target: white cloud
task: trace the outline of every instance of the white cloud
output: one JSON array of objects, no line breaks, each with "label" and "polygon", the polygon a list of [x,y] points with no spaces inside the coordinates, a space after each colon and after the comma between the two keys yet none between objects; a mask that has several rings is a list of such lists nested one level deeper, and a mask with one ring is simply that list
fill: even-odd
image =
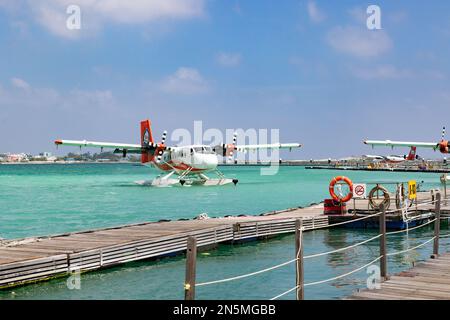
[{"label": "white cloud", "polygon": [[62,92],[53,88],[33,87],[23,79],[17,78],[11,78],[11,85],[12,89],[17,89],[26,90],[26,94],[18,90],[9,90],[6,88],[1,88],[0,93],[0,106],[3,106],[5,110],[9,108],[16,108],[20,111],[37,109],[38,110],[61,110],[84,113],[88,113],[96,110],[111,111],[116,110],[118,106],[114,97],[110,90],[89,90],[73,89],[66,92]]},{"label": "white cloud", "polygon": [[307,10],[310,20],[315,23],[319,23],[325,20],[326,17],[324,13],[319,9],[317,5],[314,1],[310,0],[307,4]]},{"label": "white cloud", "polygon": [[180,94],[199,94],[207,92],[209,88],[206,82],[201,75],[196,69],[192,68],[184,67],[180,67],[174,74],[168,77],[162,82],[161,87],[162,91],[167,93]]},{"label": "white cloud", "polygon": [[430,69],[419,69],[403,68],[399,68],[393,65],[386,64],[384,65],[377,65],[370,67],[366,67],[362,68],[358,67],[351,67],[350,71],[352,75],[360,79],[367,80],[371,80],[408,79],[420,79],[421,81],[425,79],[430,80],[444,80],[447,78],[445,74],[438,70]]},{"label": "white cloud", "polygon": [[238,53],[228,53],[222,52],[217,55],[216,59],[219,64],[226,67],[233,67],[239,65],[241,61],[241,55]]},{"label": "white cloud", "polygon": [[404,79],[413,77],[414,73],[410,70],[404,69],[400,69],[392,65],[382,65],[378,66],[374,66],[373,68],[352,68],[352,74],[358,78],[366,80],[383,79]]},{"label": "white cloud", "polygon": [[88,10],[91,9],[95,11],[104,18],[123,23],[143,23],[152,21],[158,19],[183,19],[201,16],[203,14],[204,6],[203,0],[135,0],[131,1],[115,0],[98,0],[96,1],[90,0],[91,6]]},{"label": "white cloud", "polygon": [[[77,88],[66,90],[62,90],[51,87],[35,87],[29,84],[26,92],[17,88],[16,84],[24,84],[15,80],[15,84],[11,81],[10,85],[0,86],[0,117],[1,121],[0,136],[13,136],[14,138],[4,142],[0,148],[13,152],[37,152],[41,148],[53,148],[52,140],[59,137],[91,138],[119,140],[124,134],[127,141],[128,130],[109,130],[101,123],[117,123],[121,121],[127,123],[131,116],[129,106],[124,107],[129,101],[123,101],[119,103],[111,90],[88,90]],[[133,142],[131,134],[128,140]],[[128,124],[123,124],[126,129]]]},{"label": "white cloud", "polygon": [[391,39],[385,31],[381,30],[371,30],[349,26],[346,27],[338,26],[329,31],[327,38],[328,44],[337,51],[342,53],[361,58],[377,57],[389,51],[393,45]]},{"label": "white cloud", "polygon": [[[106,23],[129,24],[142,24],[166,20],[177,20],[188,19],[203,16],[205,7],[204,0],[135,0],[131,1],[119,0],[79,0],[75,1],[71,0],[17,0],[16,6],[20,5],[23,9],[28,8],[35,17],[36,21],[43,26],[49,31],[55,35],[67,38],[77,38],[81,33],[90,35],[97,33]],[[78,5],[81,10],[81,30],[70,30],[66,28],[66,21],[69,16],[66,12],[68,6],[74,4]],[[4,1],[0,0],[0,6]],[[89,32],[82,32],[89,29]]]},{"label": "white cloud", "polygon": [[30,89],[30,85],[24,80],[23,79],[14,77],[14,78],[11,79],[11,84],[15,87],[21,89],[28,90]]}]

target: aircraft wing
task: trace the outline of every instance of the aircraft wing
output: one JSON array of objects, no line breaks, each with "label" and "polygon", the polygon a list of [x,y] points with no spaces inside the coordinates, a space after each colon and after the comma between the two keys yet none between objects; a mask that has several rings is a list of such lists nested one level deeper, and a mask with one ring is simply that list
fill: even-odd
[{"label": "aircraft wing", "polygon": [[368,145],[375,146],[380,146],[401,147],[417,147],[428,148],[437,149],[440,145],[436,143],[418,142],[405,142],[401,141],[381,140],[365,140],[364,143]]},{"label": "aircraft wing", "polygon": [[136,150],[141,150],[141,145],[139,144],[127,144],[121,143],[101,142],[81,140],[55,140],[55,144],[58,145],[74,146],[83,147],[105,148],[118,149],[124,149],[129,151]]},{"label": "aircraft wing", "polygon": [[288,149],[290,150],[294,148],[299,148],[303,145],[296,143],[283,143],[285,144],[280,143],[277,143],[273,144],[268,144],[248,145],[237,145],[235,146],[235,150],[242,151],[256,150],[263,149]]}]

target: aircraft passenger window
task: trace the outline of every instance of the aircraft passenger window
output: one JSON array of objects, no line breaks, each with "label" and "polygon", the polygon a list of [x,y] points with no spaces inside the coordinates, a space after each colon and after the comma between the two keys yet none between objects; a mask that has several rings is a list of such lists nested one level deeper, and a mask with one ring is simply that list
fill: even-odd
[{"label": "aircraft passenger window", "polygon": [[203,147],[205,153],[210,154],[214,153],[213,152],[211,147],[207,146],[208,147]]}]

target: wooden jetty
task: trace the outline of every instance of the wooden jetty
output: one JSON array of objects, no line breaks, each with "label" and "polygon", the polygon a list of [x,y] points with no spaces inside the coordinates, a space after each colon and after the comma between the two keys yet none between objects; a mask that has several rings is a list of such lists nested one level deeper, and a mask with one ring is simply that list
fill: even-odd
[{"label": "wooden jetty", "polygon": [[346,299],[353,300],[436,300],[450,300],[450,253],[446,253],[434,259],[431,259],[417,264],[409,270],[398,273],[389,277],[387,281],[381,283],[381,288],[372,290],[366,289],[356,292],[351,296]]},{"label": "wooden jetty", "polygon": [[[133,261],[163,257],[185,252],[187,247],[187,239],[195,236],[198,248],[215,246],[221,243],[230,243],[247,241],[295,232],[295,222],[301,218],[304,230],[311,230],[325,228],[335,219],[345,219],[350,220],[358,218],[358,214],[349,214],[337,217],[323,215],[323,204],[319,203],[305,208],[294,208],[266,213],[258,216],[234,216],[230,217],[156,222],[149,222],[41,237],[7,240],[0,241],[0,288],[5,288],[66,275],[76,271],[82,272],[114,266]],[[422,201],[430,200],[430,192],[418,193],[418,198]],[[367,200],[359,200],[357,208],[367,208]],[[429,210],[433,209],[431,204]]]},{"label": "wooden jetty", "polygon": [[294,232],[296,219],[302,219],[306,230],[326,227],[328,223],[328,217],[322,214],[323,204],[317,204],[306,208],[296,208],[269,213],[259,216],[216,218],[197,220],[141,223],[111,228],[84,231],[51,236],[3,241],[0,246],[0,288],[10,287],[66,275],[75,271],[83,272],[118,265],[128,262],[165,256],[185,252],[188,236],[196,236],[198,247],[213,246],[220,243],[245,241]]}]

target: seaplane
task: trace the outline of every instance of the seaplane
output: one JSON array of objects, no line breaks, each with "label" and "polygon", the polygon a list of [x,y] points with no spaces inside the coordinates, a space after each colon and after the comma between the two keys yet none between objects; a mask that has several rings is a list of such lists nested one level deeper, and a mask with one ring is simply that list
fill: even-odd
[{"label": "seaplane", "polygon": [[388,164],[398,164],[407,161],[412,161],[421,159],[416,153],[417,148],[415,147],[417,146],[411,146],[409,154],[401,156],[402,155],[391,155],[387,156],[377,155],[363,155],[363,158],[370,159],[374,161],[380,162]]},{"label": "seaplane", "polygon": [[[298,143],[284,143],[245,145],[236,145],[237,137],[236,132],[233,136],[233,142],[230,144],[222,144],[213,146],[200,144],[196,145],[176,146],[168,146],[165,144],[167,137],[167,131],[164,131],[160,142],[155,142],[151,128],[151,123],[149,119],[141,121],[140,126],[141,144],[131,144],[108,142],[102,142],[82,140],[64,140],[58,139],[53,142],[58,146],[70,146],[99,148],[103,151],[105,148],[110,149],[114,149],[113,153],[120,154],[125,157],[129,154],[140,154],[142,165],[154,167],[163,173],[152,180],[135,181],[139,184],[159,187],[177,185],[185,186],[198,185],[212,186],[215,185],[237,184],[238,180],[234,179],[226,178],[222,172],[218,169],[218,156],[228,157],[230,162],[236,152],[242,152],[255,151],[261,149],[289,149],[300,148],[302,145]],[[218,178],[211,178],[206,174],[214,173]]]},{"label": "seaplane", "polygon": [[410,142],[402,141],[380,140],[366,140],[362,142],[373,147],[376,146],[389,146],[393,149],[395,147],[410,147],[411,149],[410,155],[413,150],[415,155],[415,148],[429,148],[435,151],[439,150],[443,154],[448,154],[450,151],[449,149],[450,145],[448,140],[445,140],[445,127],[443,127],[442,134],[440,142]]}]

